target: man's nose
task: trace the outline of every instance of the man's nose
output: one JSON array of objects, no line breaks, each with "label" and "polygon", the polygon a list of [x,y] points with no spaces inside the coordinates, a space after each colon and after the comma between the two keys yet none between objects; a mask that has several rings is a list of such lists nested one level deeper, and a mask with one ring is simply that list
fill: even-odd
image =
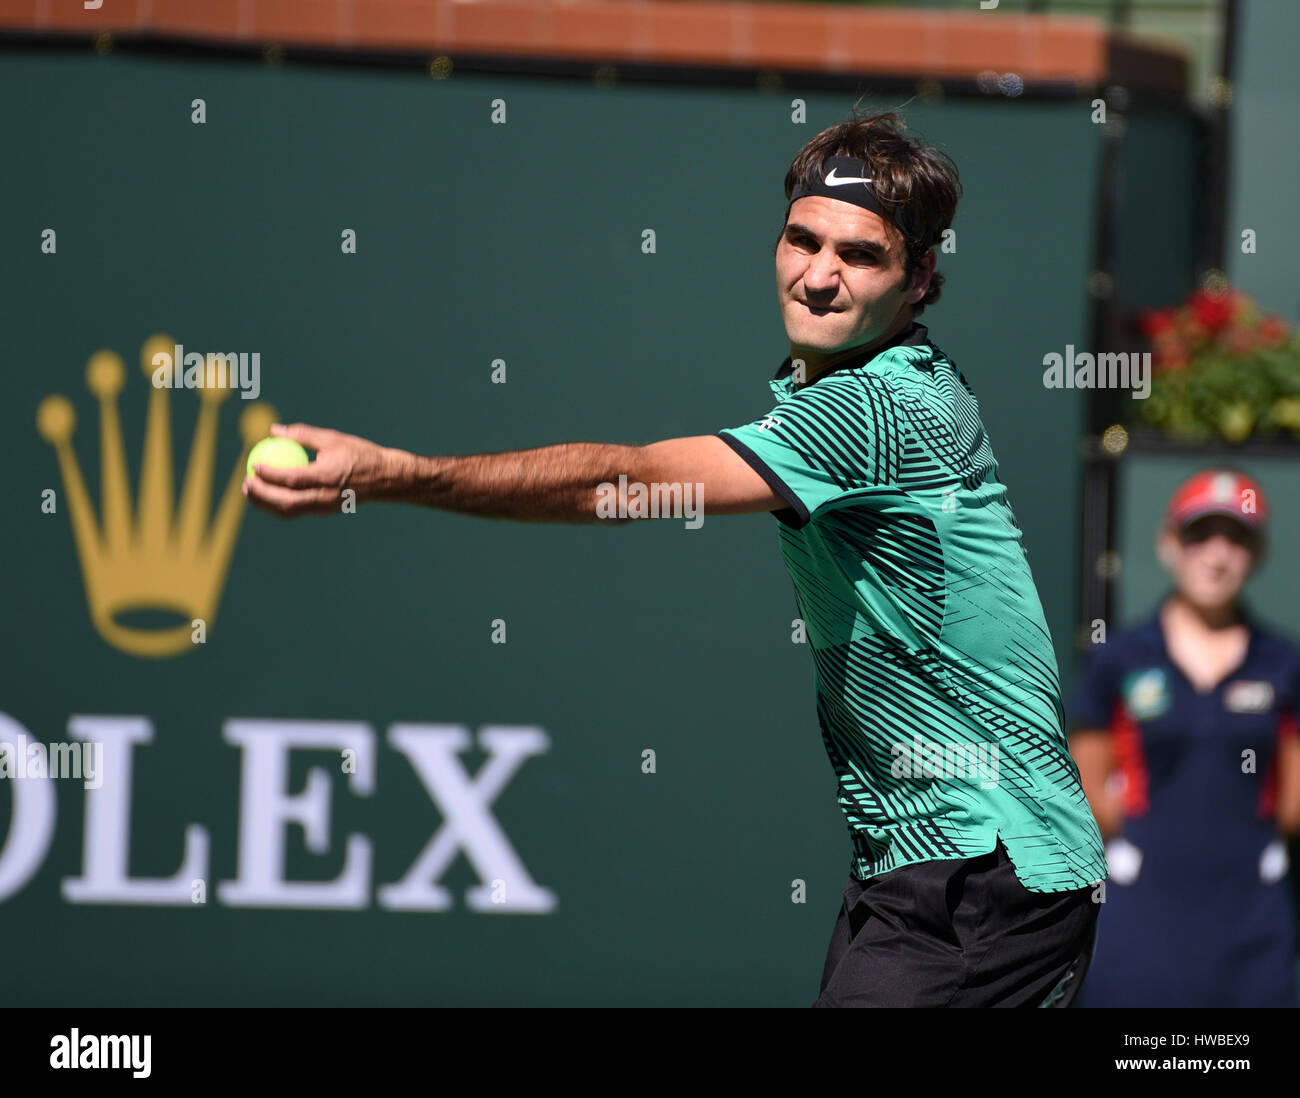
[{"label": "man's nose", "polygon": [[837,291],[839,282],[838,261],[832,256],[820,253],[810,260],[803,279],[806,288],[810,293],[833,294]]}]

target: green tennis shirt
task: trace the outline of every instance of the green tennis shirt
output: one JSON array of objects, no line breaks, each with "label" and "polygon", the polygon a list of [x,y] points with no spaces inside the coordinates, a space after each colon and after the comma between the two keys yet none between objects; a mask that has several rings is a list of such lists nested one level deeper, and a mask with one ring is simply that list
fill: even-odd
[{"label": "green tennis shirt", "polygon": [[1020,881],[1031,891],[1052,892],[1089,887],[1108,875],[1101,840],[1066,743],[1058,671],[1052,643],[1016,522],[969,383],[918,323],[888,343],[797,386],[788,357],[770,383],[777,404],[755,422],[717,432],[789,505],[776,511],[782,551],[815,665],[818,719],[852,841],[851,873],[862,880],[903,865],[939,859],[972,858],[993,850],[1000,837]]}]

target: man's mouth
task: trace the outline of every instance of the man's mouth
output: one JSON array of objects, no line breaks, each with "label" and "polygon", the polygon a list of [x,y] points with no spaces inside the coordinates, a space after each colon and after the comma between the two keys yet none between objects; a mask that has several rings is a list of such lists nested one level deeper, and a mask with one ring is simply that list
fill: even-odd
[{"label": "man's mouth", "polygon": [[829,307],[812,305],[806,302],[801,302],[813,315],[820,316],[830,313],[840,311]]}]

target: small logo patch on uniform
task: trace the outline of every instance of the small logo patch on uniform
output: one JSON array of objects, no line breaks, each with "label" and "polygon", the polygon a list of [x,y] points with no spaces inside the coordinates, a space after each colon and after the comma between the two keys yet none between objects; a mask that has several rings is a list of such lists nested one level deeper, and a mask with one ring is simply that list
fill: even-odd
[{"label": "small logo patch on uniform", "polygon": [[1169,709],[1171,699],[1167,675],[1163,669],[1157,668],[1132,673],[1125,681],[1122,690],[1126,707],[1135,719],[1141,721],[1153,719],[1161,715]]},{"label": "small logo patch on uniform", "polygon": [[1269,681],[1255,681],[1239,680],[1228,685],[1224,694],[1224,707],[1227,711],[1242,713],[1263,713],[1272,710],[1274,701],[1274,688]]}]

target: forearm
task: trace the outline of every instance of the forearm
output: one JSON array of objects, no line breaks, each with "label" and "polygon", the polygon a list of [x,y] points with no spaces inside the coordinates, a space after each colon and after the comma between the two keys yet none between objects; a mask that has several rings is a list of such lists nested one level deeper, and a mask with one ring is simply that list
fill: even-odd
[{"label": "forearm", "polygon": [[1287,838],[1293,838],[1300,834],[1300,741],[1293,736],[1283,739],[1276,762],[1279,778],[1276,805],[1276,825],[1280,833]]},{"label": "forearm", "polygon": [[1275,824],[1279,833],[1287,839],[1292,839],[1300,836],[1300,801],[1293,792],[1291,796],[1281,798],[1275,820]]},{"label": "forearm", "polygon": [[1107,841],[1122,832],[1124,819],[1122,804],[1118,797],[1103,790],[1095,797],[1089,797],[1089,803],[1103,840]]},{"label": "forearm", "polygon": [[1123,799],[1109,788],[1105,777],[1085,774],[1082,784],[1091,810],[1098,825],[1102,838],[1107,841],[1122,832],[1124,819]]},{"label": "forearm", "polygon": [[573,442],[520,451],[478,455],[422,457],[408,454],[400,459],[394,496],[405,501],[463,514],[538,522],[615,523],[598,517],[597,497],[600,484],[617,484],[620,476],[636,479],[635,460],[639,447],[600,443]]},{"label": "forearm", "polygon": [[1074,732],[1070,739],[1070,750],[1079,771],[1081,784],[1103,840],[1108,840],[1121,832],[1124,819],[1122,799],[1110,788],[1109,779],[1115,766],[1110,734],[1103,729],[1081,729]]}]

